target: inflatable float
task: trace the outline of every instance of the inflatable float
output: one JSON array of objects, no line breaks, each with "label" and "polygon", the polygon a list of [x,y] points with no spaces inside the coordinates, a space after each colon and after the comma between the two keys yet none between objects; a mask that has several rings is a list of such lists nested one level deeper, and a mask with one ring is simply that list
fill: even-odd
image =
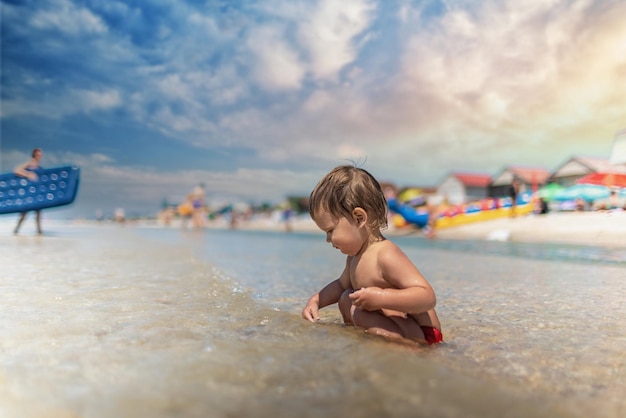
[{"label": "inflatable float", "polygon": [[18,176],[13,173],[0,174],[0,214],[31,211],[67,205],[73,202],[77,194],[81,169],[75,166],[64,166],[55,168],[34,170],[38,177],[37,181],[32,181],[26,178]]},{"label": "inflatable float", "polygon": [[[423,228],[429,225],[430,217],[437,216],[434,225],[435,229],[457,226],[469,223],[484,221],[511,216],[511,197],[503,198],[488,198],[464,204],[447,206],[442,205],[435,211],[431,211],[425,206],[416,207],[401,202],[395,198],[388,198],[389,209],[396,215],[393,220],[395,226],[400,227],[410,224]],[[526,215],[533,212],[534,208],[531,191],[518,194],[515,215]]]}]

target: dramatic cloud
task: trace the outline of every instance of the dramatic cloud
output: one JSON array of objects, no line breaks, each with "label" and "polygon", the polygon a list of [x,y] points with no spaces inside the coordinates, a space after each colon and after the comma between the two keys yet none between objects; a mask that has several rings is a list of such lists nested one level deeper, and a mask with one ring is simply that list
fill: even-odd
[{"label": "dramatic cloud", "polygon": [[2,5],[2,138],[0,160],[3,171],[36,146],[44,147],[46,165],[71,161],[82,166],[85,179],[78,208],[89,200],[90,208],[124,205],[149,212],[157,209],[163,198],[178,200],[194,185],[204,182],[215,200],[276,201],[288,194],[307,194],[319,176],[334,165],[352,161],[363,164],[382,179],[403,184],[435,185],[450,170],[468,170],[494,173],[509,164],[541,166],[551,170],[574,154],[608,158],[614,133],[626,125],[626,43],[626,2],[615,0],[452,1],[278,0],[242,2],[134,2],[87,0],[45,0],[18,2],[3,0]]}]

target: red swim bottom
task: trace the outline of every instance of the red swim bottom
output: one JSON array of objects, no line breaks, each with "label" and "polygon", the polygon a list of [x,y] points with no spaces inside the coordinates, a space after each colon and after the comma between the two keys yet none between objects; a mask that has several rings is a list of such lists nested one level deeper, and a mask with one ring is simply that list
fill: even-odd
[{"label": "red swim bottom", "polygon": [[443,337],[442,332],[438,329],[433,327],[427,326],[421,326],[421,328],[424,334],[426,342],[430,345],[431,345],[442,342],[443,341]]}]

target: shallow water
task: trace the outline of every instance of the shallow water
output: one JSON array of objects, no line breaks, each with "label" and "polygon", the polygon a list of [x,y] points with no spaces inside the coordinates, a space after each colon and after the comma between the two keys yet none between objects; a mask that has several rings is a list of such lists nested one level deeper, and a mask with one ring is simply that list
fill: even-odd
[{"label": "shallow water", "polygon": [[403,417],[408,416],[448,417],[519,416],[624,417],[626,325],[626,251],[576,246],[550,246],[501,243],[430,241],[412,237],[394,238],[435,287],[446,342],[433,348],[392,343],[342,325],[335,307],[324,308],[321,323],[311,325],[299,317],[308,297],[339,274],[344,257],[329,246],[321,235],[242,231],[65,227],[49,236],[0,238],[1,299],[0,346],[0,416],[170,417],[299,416]]}]

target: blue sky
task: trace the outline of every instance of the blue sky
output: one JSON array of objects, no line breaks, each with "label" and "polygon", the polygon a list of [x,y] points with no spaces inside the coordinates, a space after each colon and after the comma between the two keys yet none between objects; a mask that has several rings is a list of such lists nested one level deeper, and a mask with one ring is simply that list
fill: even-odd
[{"label": "blue sky", "polygon": [[77,164],[82,168],[81,188],[75,204],[57,213],[69,216],[93,216],[97,207],[110,215],[116,207],[124,207],[128,213],[155,214],[164,198],[176,203],[198,183],[205,184],[210,202],[280,202],[288,195],[307,195],[320,177],[333,166],[355,160],[380,179],[402,185],[437,185],[451,170],[495,174],[508,164],[554,169],[574,155],[609,157],[615,132],[626,127],[626,2],[619,0],[575,0],[413,1],[325,0],[203,1],[181,0],[122,1],[108,0],[1,0],[1,109],[0,170],[6,172],[27,159],[33,147],[44,148],[43,166]]}]

